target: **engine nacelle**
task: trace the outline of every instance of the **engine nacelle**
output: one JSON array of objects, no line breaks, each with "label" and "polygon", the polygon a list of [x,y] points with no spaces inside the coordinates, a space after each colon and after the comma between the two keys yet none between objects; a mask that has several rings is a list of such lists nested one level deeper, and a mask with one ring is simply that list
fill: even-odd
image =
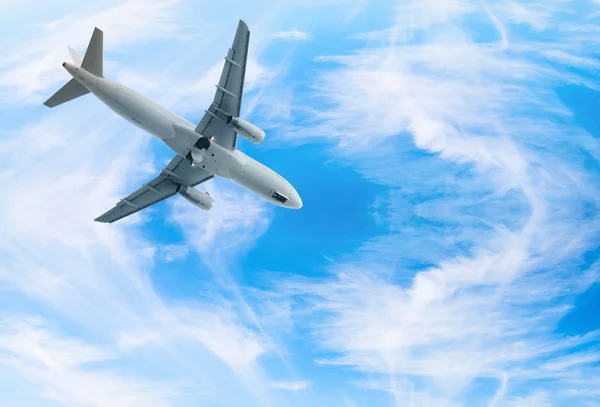
[{"label": "engine nacelle", "polygon": [[182,185],[179,189],[178,193],[189,202],[198,207],[202,209],[207,211],[211,209],[214,203],[213,198],[207,193],[202,192],[197,190],[192,187]]},{"label": "engine nacelle", "polygon": [[249,122],[238,117],[231,117],[228,122],[229,126],[231,127],[238,133],[251,142],[255,144],[260,144],[264,140],[265,136],[265,132],[261,129]]}]

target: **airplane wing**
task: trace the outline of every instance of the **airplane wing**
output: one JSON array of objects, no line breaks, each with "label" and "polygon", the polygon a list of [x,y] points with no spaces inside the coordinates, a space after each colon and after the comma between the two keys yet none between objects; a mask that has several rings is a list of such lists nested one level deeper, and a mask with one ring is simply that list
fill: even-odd
[{"label": "airplane wing", "polygon": [[240,20],[232,46],[228,52],[214,98],[212,103],[196,128],[196,132],[208,137],[212,137],[216,143],[227,149],[235,149],[237,134],[222,118],[224,113],[239,117],[242,99],[246,66],[250,32],[245,22]]},{"label": "airplane wing", "polygon": [[95,221],[106,223],[111,223],[126,217],[141,210],[166,199],[176,194],[178,190],[179,185],[195,186],[208,180],[214,176],[201,168],[192,166],[189,161],[177,155],[161,172],[159,176],[147,183],[136,191],[120,201],[116,206],[96,219]]}]

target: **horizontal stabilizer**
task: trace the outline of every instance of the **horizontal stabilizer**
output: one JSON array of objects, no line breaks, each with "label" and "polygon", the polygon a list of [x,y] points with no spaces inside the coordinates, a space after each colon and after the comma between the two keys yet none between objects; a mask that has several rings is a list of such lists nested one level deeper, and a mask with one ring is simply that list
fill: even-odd
[{"label": "horizontal stabilizer", "polygon": [[73,60],[74,64],[78,65],[76,66],[81,66],[83,59],[83,58],[77,51],[70,47],[68,47],[68,49]]},{"label": "horizontal stabilizer", "polygon": [[72,100],[88,93],[90,91],[74,79],[72,79],[47,100],[44,104],[45,105],[51,108]]}]

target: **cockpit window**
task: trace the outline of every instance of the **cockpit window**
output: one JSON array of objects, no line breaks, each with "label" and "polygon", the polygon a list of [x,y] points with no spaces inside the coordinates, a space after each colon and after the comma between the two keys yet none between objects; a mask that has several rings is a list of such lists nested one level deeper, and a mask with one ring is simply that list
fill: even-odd
[{"label": "cockpit window", "polygon": [[277,192],[278,191],[273,190],[272,192],[271,190],[271,197],[276,200],[282,203],[285,203],[288,199],[288,198],[284,196]]}]

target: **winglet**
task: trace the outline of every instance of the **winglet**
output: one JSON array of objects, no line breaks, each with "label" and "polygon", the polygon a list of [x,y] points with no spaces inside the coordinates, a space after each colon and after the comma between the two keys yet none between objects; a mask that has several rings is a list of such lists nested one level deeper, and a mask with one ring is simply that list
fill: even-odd
[{"label": "winglet", "polygon": [[235,48],[236,43],[239,43],[240,41],[245,42],[247,41],[249,33],[249,29],[247,24],[242,20],[240,18],[234,39],[232,48]]}]

